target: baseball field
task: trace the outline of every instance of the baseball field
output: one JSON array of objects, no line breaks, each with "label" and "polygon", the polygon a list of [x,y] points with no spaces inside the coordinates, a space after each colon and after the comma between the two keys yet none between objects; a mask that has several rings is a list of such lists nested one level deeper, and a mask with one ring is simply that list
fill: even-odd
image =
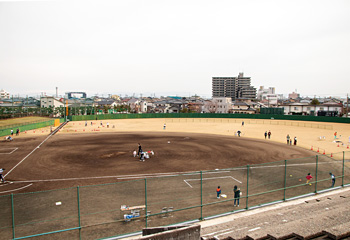
[{"label": "baseball field", "polygon": [[[330,188],[330,171],[337,176],[335,187],[350,183],[348,166],[350,157],[348,150],[350,131],[350,124],[306,122],[276,120],[222,119],[125,119],[115,120],[70,122],[55,135],[49,136],[50,128],[23,132],[11,142],[1,142],[0,153],[0,168],[6,168],[4,174],[7,184],[0,184],[0,205],[5,207],[0,222],[0,234],[8,239],[23,237],[58,231],[49,235],[42,235],[45,239],[72,238],[94,239],[124,234],[139,231],[146,226],[154,226],[165,225],[197,219],[238,210]],[[139,142],[144,152],[153,151],[153,155],[143,161],[133,155],[133,151],[137,149]],[[233,185],[238,185],[242,192],[240,207],[233,207]],[[228,197],[217,199],[215,191],[218,185],[222,188],[222,193]],[[310,172],[314,177],[311,185],[305,185],[305,176]],[[292,139],[297,138],[297,144],[287,145],[285,140],[288,133]],[[124,215],[131,215],[132,211],[136,217],[127,222]],[[271,131],[271,138],[263,136],[266,131]],[[237,136],[237,131],[241,131],[241,136]]]}]

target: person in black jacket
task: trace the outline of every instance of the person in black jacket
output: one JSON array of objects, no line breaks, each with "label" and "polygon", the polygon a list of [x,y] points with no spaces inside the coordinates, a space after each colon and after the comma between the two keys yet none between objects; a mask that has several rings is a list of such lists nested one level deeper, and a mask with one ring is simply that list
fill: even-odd
[{"label": "person in black jacket", "polygon": [[238,206],[239,208],[239,204],[240,196],[241,192],[239,188],[235,185],[233,190],[234,192],[234,206]]},{"label": "person in black jacket", "polygon": [[142,152],[142,148],[140,143],[138,143],[138,151],[137,156],[139,156]]}]

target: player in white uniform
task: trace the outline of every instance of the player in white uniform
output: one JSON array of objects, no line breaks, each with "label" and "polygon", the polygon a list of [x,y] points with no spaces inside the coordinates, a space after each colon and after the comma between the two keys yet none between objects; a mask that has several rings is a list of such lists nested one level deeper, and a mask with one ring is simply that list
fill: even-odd
[{"label": "player in white uniform", "polygon": [[4,184],[5,182],[5,180],[3,176],[3,171],[6,169],[0,168],[0,179]]}]

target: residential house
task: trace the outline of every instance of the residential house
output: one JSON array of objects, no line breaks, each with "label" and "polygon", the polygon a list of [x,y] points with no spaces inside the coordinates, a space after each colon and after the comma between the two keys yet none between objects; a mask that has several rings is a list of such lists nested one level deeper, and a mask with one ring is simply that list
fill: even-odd
[{"label": "residential house", "polygon": [[232,108],[232,101],[231,97],[215,97],[211,100],[209,100],[205,102],[203,108],[203,112],[208,113],[227,113],[231,112]]},{"label": "residential house", "polygon": [[284,114],[287,115],[302,115],[323,116],[335,116],[342,115],[343,109],[343,105],[342,103],[332,102],[327,102],[317,105],[312,105],[309,103],[298,102],[300,103],[285,103],[279,107],[284,107]]}]

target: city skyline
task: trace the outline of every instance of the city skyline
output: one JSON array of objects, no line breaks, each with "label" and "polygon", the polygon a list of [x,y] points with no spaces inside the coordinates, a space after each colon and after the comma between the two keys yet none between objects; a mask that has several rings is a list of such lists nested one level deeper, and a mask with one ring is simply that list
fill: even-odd
[{"label": "city skyline", "polygon": [[275,87],[277,93],[286,96],[294,91],[303,96],[331,96],[346,97],[350,88],[350,69],[347,65],[350,54],[350,17],[347,11],[350,6],[349,1],[279,1],[275,0],[263,1],[248,0],[243,2],[233,1],[160,1],[156,0],[146,1],[132,0],[123,2],[107,1],[0,1],[0,74],[1,88],[15,95],[54,95],[58,86],[59,95],[72,91],[85,91],[89,96],[114,94],[134,96],[165,96],[170,95],[187,96],[196,95],[208,98],[212,96],[211,81],[212,77],[236,77],[241,71],[246,76],[251,77],[251,85],[258,89],[260,86]]}]

